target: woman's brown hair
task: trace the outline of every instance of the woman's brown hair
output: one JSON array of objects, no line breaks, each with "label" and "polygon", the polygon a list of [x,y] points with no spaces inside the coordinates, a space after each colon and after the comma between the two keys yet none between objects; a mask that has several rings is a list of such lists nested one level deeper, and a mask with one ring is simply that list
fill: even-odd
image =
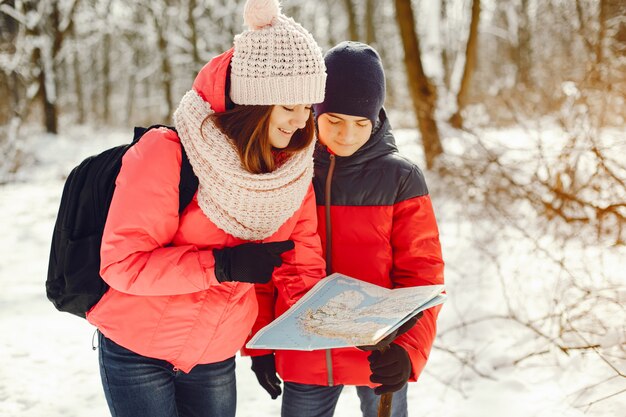
[{"label": "woman's brown hair", "polygon": [[[239,154],[243,167],[250,172],[256,174],[272,172],[276,168],[276,164],[269,138],[268,131],[270,115],[274,106],[270,105],[238,105],[233,108],[224,112],[211,114],[203,122],[212,119],[218,128],[232,140]],[[288,154],[293,154],[309,146],[314,137],[314,123],[312,113],[303,128],[295,131],[287,147],[279,150]]]}]

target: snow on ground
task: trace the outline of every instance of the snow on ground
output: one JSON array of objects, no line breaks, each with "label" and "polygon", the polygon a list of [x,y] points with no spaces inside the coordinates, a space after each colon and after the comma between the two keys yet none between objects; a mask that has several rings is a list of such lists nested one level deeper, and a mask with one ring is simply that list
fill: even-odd
[{"label": "snow on ground", "polygon": [[[93,328],[84,320],[56,311],[45,297],[45,283],[50,238],[65,174],[86,156],[131,139],[129,131],[101,132],[77,126],[61,137],[35,136],[27,146],[35,150],[36,163],[19,173],[15,182],[0,187],[0,390],[0,416],[49,417],[109,416],[100,383],[96,352],[92,348]],[[447,331],[463,320],[504,308],[501,290],[496,288],[493,268],[483,265],[479,254],[474,250],[475,238],[459,206],[434,185],[433,199],[438,218],[447,266],[446,277],[450,299],[440,314],[440,348],[434,349],[425,372],[419,382],[411,385],[409,392],[410,416],[489,416],[528,417],[623,416],[626,408],[625,378],[615,378],[603,382],[615,373],[593,352],[572,352],[569,356],[552,353],[528,360],[515,367],[508,364],[536,341],[532,334],[508,322],[490,321],[458,331]],[[258,385],[247,358],[237,358],[238,395],[238,417],[279,416],[280,402],[272,400]],[[536,275],[556,273],[553,267],[533,262],[532,250],[518,240],[513,250],[528,251],[527,268],[502,263],[502,274],[520,274],[519,285],[537,286],[537,295],[544,289],[536,284]],[[336,416],[359,416],[359,406],[354,388],[347,387],[342,395],[336,412]],[[607,274],[623,274],[624,253],[616,249],[608,252],[599,248]],[[411,131],[398,131],[402,152],[413,158],[420,159],[418,147],[410,145],[417,134]],[[474,371],[453,357],[444,347],[452,347],[474,353]],[[620,391],[621,393],[587,408],[576,407]],[[493,253],[497,258],[512,249],[503,242],[502,249]],[[542,300],[528,299],[527,310]],[[615,344],[624,344],[624,336],[617,333]],[[614,327],[623,326],[623,314]],[[427,174],[428,183],[436,185],[435,180]]]}]

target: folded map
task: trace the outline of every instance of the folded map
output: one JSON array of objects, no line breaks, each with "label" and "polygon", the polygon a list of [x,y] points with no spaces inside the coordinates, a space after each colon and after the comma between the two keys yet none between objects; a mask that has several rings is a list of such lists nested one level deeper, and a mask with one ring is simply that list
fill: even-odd
[{"label": "folded map", "polygon": [[444,302],[446,298],[443,285],[434,285],[389,289],[352,278],[335,272],[318,282],[311,290],[289,309],[271,323],[260,330],[245,346],[251,349],[264,349],[311,350],[370,345],[375,344],[409,319],[420,312]]}]

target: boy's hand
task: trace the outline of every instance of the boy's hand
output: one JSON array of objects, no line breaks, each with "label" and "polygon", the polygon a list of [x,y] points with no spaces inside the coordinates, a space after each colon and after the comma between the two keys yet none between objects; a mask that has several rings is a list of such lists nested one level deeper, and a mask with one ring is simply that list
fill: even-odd
[{"label": "boy's hand", "polygon": [[406,384],[411,374],[412,366],[408,354],[405,349],[396,344],[392,343],[389,347],[383,351],[373,351],[368,358],[372,374],[369,381],[382,384],[374,389],[375,394],[379,395],[385,393],[398,391]]}]

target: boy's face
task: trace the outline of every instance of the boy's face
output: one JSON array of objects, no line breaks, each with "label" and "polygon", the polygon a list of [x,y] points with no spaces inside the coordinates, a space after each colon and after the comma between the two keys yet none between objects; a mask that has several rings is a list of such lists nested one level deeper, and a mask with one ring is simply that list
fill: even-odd
[{"label": "boy's face", "polygon": [[334,154],[344,157],[351,156],[367,142],[372,132],[372,123],[369,119],[359,116],[354,116],[337,113],[324,113],[318,117],[317,121],[318,127],[318,137],[321,143],[327,146]]}]

